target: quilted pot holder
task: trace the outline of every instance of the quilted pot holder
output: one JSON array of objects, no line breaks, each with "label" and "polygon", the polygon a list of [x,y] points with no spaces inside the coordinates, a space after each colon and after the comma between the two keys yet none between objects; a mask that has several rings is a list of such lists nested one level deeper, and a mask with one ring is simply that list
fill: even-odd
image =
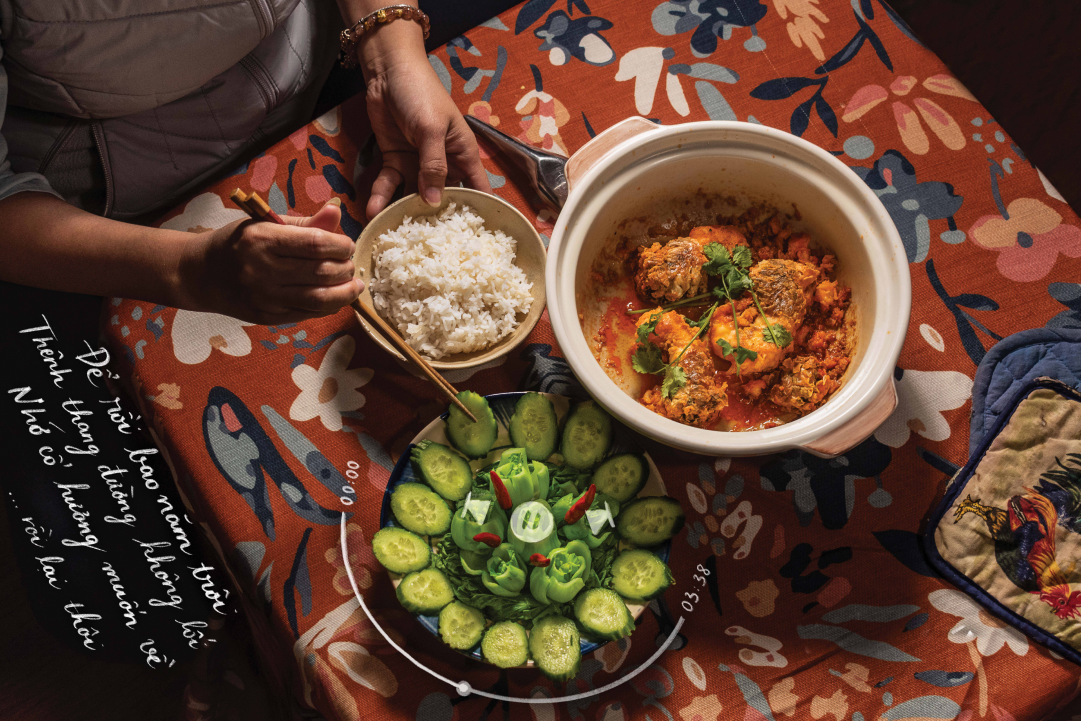
[{"label": "quilted pot holder", "polygon": [[1073,662],[1081,663],[1081,404],[1081,394],[1069,384],[1042,376],[1008,393],[1010,404],[1000,406],[977,449],[951,482],[943,500],[931,518],[923,541],[934,568],[1001,618]]},{"label": "quilted pot holder", "polygon": [[989,350],[980,364],[974,379],[970,439],[970,455],[974,455],[987,431],[1004,411],[1013,407],[1022,388],[1030,381],[1039,377],[1050,377],[1081,390],[1081,330],[1038,328],[1017,333],[1004,339]]}]

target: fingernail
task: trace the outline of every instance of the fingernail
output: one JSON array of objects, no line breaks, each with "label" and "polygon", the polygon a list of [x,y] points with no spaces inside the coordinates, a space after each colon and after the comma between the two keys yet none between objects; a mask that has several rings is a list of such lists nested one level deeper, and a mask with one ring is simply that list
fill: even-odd
[{"label": "fingernail", "polygon": [[327,205],[341,206],[341,199],[337,197],[333,197],[327,201]]},{"label": "fingernail", "polygon": [[425,202],[434,207],[440,205],[442,193],[438,188],[428,188],[423,195]]}]

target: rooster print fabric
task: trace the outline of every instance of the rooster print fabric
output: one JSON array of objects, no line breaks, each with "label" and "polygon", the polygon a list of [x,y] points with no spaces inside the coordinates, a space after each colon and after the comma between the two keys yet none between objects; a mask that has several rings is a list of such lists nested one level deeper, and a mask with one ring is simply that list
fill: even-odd
[{"label": "rooster print fabric", "polygon": [[972,469],[961,473],[950,493],[953,498],[934,531],[935,552],[948,567],[965,578],[961,583],[987,594],[1003,608],[1064,643],[1073,658],[1081,660],[1081,585],[1073,572],[1081,550],[1081,395],[1066,387],[1048,387],[1044,381],[1022,399]]},{"label": "rooster print fabric", "polygon": [[[1081,306],[1081,222],[995,120],[881,0],[529,0],[455,39],[428,58],[458,108],[535,147],[572,154],[599,132],[633,114],[666,124],[714,119],[766,124],[800,136],[832,153],[880,197],[903,238],[914,286],[911,322],[894,376],[901,400],[894,417],[853,450],[828,461],[797,451],[746,459],[696,457],[643,441],[688,516],[670,554],[676,584],[648,608],[633,635],[586,655],[577,678],[557,686],[531,670],[500,671],[450,651],[403,610],[370,548],[388,476],[414,436],[446,407],[432,386],[400,365],[366,337],[352,311],[294,325],[266,327],[128,300],[106,305],[104,331],[169,460],[193,514],[228,571],[271,679],[292,707],[336,721],[494,719],[550,721],[872,719],[1044,719],[1077,693],[1080,668],[1001,622],[932,569],[920,547],[920,526],[947,481],[967,460],[972,381],[978,364],[995,342],[1025,328],[1069,325]],[[309,124],[162,219],[181,231],[217,227],[234,219],[227,196],[237,186],[258,191],[279,214],[310,215],[331,197],[341,198],[343,232],[357,237],[369,188],[382,162],[360,97]],[[526,341],[505,359],[447,376],[458,388],[483,394],[530,389],[570,395],[582,394],[544,316]],[[547,239],[555,221],[513,164],[482,143],[483,161],[496,194],[517,206]],[[487,693],[541,701],[614,687],[572,700],[519,704],[466,694],[410,664],[376,629],[352,593],[348,569],[378,624],[431,670]],[[215,695],[193,685],[192,718],[211,718]],[[973,511],[956,524],[959,533],[985,532],[986,522]],[[1075,571],[1059,549],[1055,558],[1068,585]],[[1008,500],[979,496],[981,503],[1009,514]],[[1019,592],[1048,618],[1049,606],[1027,590]],[[658,658],[649,660],[674,630],[675,640]],[[341,550],[341,514],[346,513],[347,551]],[[1081,629],[1081,618],[1068,618],[1062,628]]]}]

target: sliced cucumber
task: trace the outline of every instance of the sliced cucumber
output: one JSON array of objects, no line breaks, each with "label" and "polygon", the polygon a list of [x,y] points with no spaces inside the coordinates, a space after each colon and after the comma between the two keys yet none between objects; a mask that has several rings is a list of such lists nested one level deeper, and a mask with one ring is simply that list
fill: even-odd
[{"label": "sliced cucumber", "polygon": [[438,535],[444,533],[450,528],[451,518],[451,511],[446,502],[426,485],[410,482],[398,484],[391,496],[391,508],[395,518],[399,524],[408,530],[421,535]]},{"label": "sliced cucumber", "polygon": [[612,440],[611,417],[595,401],[586,401],[578,404],[571,410],[562,433],[562,454],[567,465],[579,469],[589,469],[598,463],[604,456]]},{"label": "sliced cucumber", "polygon": [[650,551],[642,549],[631,549],[620,554],[612,566],[612,589],[621,596],[631,602],[644,603],[663,593],[674,581],[669,568],[663,561]]},{"label": "sliced cucumber", "polygon": [[377,560],[389,571],[399,574],[405,574],[423,569],[429,565],[431,552],[428,543],[419,536],[405,529],[394,527],[385,527],[375,533],[372,540],[373,550]]},{"label": "sliced cucumber", "polygon": [[472,422],[454,403],[449,406],[448,417],[445,422],[447,436],[456,449],[471,459],[481,458],[487,455],[495,443],[498,429],[495,418],[486,399],[473,391],[461,391],[457,397],[469,410],[478,421]]},{"label": "sliced cucumber", "polygon": [[525,630],[521,625],[512,621],[505,621],[492,625],[485,633],[481,646],[482,654],[488,662],[501,668],[510,668],[520,666],[526,663],[528,656],[528,641]]},{"label": "sliced cucumber", "polygon": [[641,547],[652,547],[670,539],[683,528],[685,515],[677,499],[665,496],[640,498],[621,508],[617,521],[617,531],[621,537]]},{"label": "sliced cucumber", "polygon": [[606,460],[594,471],[592,479],[598,493],[610,496],[620,503],[625,503],[635,497],[646,483],[649,473],[649,466],[644,456],[636,453],[621,453]]},{"label": "sliced cucumber", "polygon": [[424,439],[411,450],[411,459],[420,476],[441,496],[450,501],[457,501],[466,497],[472,485],[472,471],[467,461],[460,455],[448,446]]},{"label": "sliced cucumber", "polygon": [[560,615],[549,615],[534,623],[529,639],[529,650],[538,667],[551,680],[559,682],[569,680],[577,674],[581,658],[580,635],[574,621]]},{"label": "sliced cucumber", "polygon": [[412,613],[428,616],[436,615],[443,608],[454,600],[454,594],[449,582],[442,572],[434,568],[428,568],[417,572],[410,573],[403,578],[396,591],[397,597],[404,608]]},{"label": "sliced cucumber", "polygon": [[544,461],[550,457],[555,450],[558,440],[558,423],[552,403],[548,398],[538,393],[530,392],[522,396],[517,403],[509,425],[510,437],[513,445],[524,448],[530,461]]},{"label": "sliced cucumber", "polygon": [[580,594],[575,601],[574,610],[580,627],[586,635],[603,640],[616,640],[630,635],[635,629],[634,621],[623,598],[617,593],[609,589],[595,588]]},{"label": "sliced cucumber", "polygon": [[454,601],[443,608],[439,615],[439,632],[444,642],[453,648],[460,650],[470,649],[480,641],[485,629],[485,618],[481,612],[458,601]]}]

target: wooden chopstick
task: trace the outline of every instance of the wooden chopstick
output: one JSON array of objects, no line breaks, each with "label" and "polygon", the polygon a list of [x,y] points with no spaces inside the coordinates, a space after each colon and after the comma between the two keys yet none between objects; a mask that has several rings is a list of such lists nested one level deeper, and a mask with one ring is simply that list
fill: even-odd
[{"label": "wooden chopstick", "polygon": [[358,299],[351,304],[363,318],[378,328],[383,336],[387,338],[396,349],[408,358],[423,371],[428,378],[438,385],[447,397],[475,423],[476,418],[457,397],[457,390],[434,369],[410,346],[372,309],[362,303]]},{"label": "wooden chopstick", "polygon": [[[457,396],[459,392],[444,378],[372,309],[365,305],[358,298],[350,304],[365,320],[377,327],[384,337],[401,353],[407,358],[455,405],[473,422],[477,422],[476,418]],[[231,200],[255,220],[262,220],[282,225],[286,224],[255,191],[247,195],[238,187],[230,196]]]}]

